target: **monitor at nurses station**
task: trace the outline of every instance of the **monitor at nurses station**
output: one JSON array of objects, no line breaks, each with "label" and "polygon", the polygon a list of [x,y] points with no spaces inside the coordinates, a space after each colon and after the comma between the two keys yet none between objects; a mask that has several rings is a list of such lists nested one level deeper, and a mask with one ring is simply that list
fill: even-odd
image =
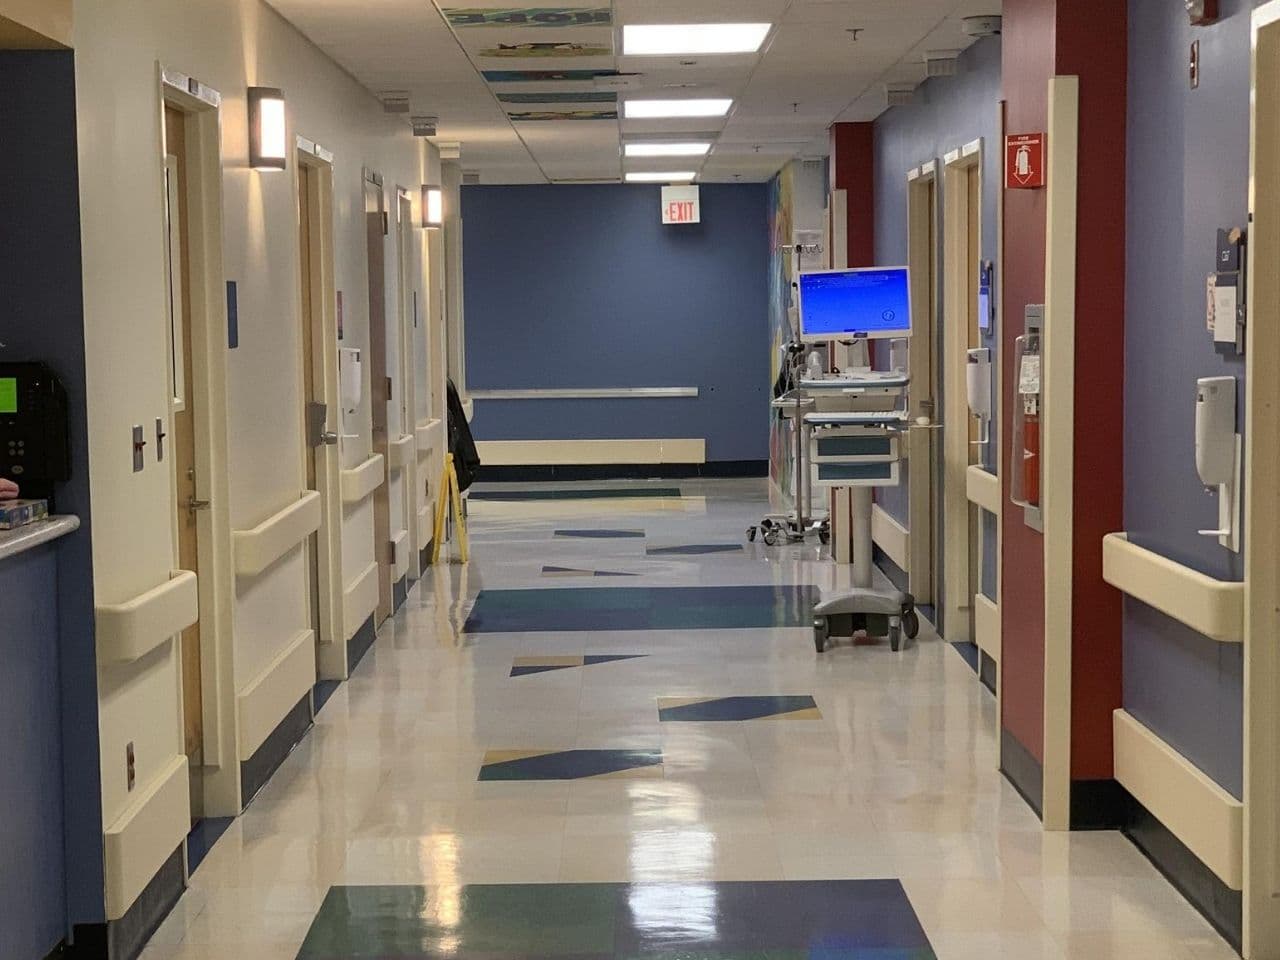
[{"label": "monitor at nurses station", "polygon": [[908,267],[878,267],[801,273],[799,281],[799,304],[801,339],[806,342],[858,339],[890,339],[906,337],[910,332],[910,280]]}]

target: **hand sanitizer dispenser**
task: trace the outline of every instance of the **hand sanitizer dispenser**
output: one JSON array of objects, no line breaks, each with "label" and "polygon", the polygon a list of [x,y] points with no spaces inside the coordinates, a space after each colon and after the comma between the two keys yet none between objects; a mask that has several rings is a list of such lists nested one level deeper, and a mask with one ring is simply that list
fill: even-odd
[{"label": "hand sanitizer dispenser", "polygon": [[359,407],[362,397],[362,369],[361,350],[354,348],[340,348],[339,353],[340,379],[340,401],[344,413],[354,413]]},{"label": "hand sanitizer dispenser", "polygon": [[980,420],[982,427],[982,439],[972,442],[978,446],[990,441],[990,423],[992,415],[991,371],[991,352],[989,348],[981,348],[968,350],[966,369],[968,404],[972,414]]},{"label": "hand sanitizer dispenser", "polygon": [[1201,378],[1197,383],[1195,434],[1195,456],[1197,472],[1207,489],[1217,488],[1219,499],[1219,529],[1198,531],[1201,535],[1218,537],[1223,546],[1234,551],[1238,550],[1238,531],[1240,476],[1240,439],[1236,432],[1236,378],[1232,376]]}]

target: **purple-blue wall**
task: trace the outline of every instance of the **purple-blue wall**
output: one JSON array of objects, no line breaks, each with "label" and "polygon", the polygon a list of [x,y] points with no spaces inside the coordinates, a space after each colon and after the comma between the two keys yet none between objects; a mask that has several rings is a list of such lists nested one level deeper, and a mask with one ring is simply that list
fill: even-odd
[{"label": "purple-blue wall", "polygon": [[[982,260],[998,261],[998,194],[1004,173],[999,114],[1001,94],[1001,46],[998,37],[979,41],[962,54],[957,76],[928,80],[917,89],[912,104],[888,110],[875,123],[876,260],[883,264],[908,262],[907,171],[931,160],[941,161],[945,154],[981,137],[983,144]],[[903,464],[901,486],[879,490],[876,498],[883,508],[902,523],[907,525],[910,464]],[[983,514],[984,552],[983,591],[992,598],[996,597],[996,529],[994,516]],[[942,177],[938,176],[938,263],[942,263],[941,246],[944,207]],[[993,443],[984,448],[984,462],[991,468],[998,453]],[[941,488],[941,442],[935,465],[935,483]],[[982,340],[993,352],[993,371],[997,370],[995,337]],[[941,323],[934,355],[942,357]],[[937,316],[942,317],[942,286],[939,282]],[[937,409],[941,413],[945,401],[939,392]],[[934,522],[941,530],[941,515]]]},{"label": "purple-blue wall", "polygon": [[[1201,485],[1194,464],[1194,402],[1196,378],[1218,375],[1238,376],[1243,430],[1244,361],[1218,355],[1205,329],[1205,278],[1213,267],[1217,228],[1247,225],[1250,86],[1250,13],[1254,5],[1246,0],[1223,0],[1219,24],[1193,29],[1181,7],[1161,0],[1130,0],[1129,78],[1125,445],[1125,526],[1134,542],[1212,576],[1232,580],[1242,579],[1242,558],[1195,531],[1217,525],[1217,501]],[[1128,597],[1125,602],[1124,707],[1237,797],[1242,796],[1242,647],[1218,644]],[[1202,74],[1199,90],[1189,89],[1186,55],[1194,39],[1201,43]]]},{"label": "purple-blue wall", "polygon": [[762,184],[702,185],[702,224],[662,226],[659,187],[611,185],[468,186],[463,191],[466,324],[469,390],[502,389],[697,386],[697,399],[659,399],[478,401],[473,427],[478,440],[705,438],[708,461],[765,461],[768,455],[769,375],[767,186]]},{"label": "purple-blue wall", "polygon": [[104,921],[102,829],[97,681],[89,501],[86,398],[74,64],[71,52],[0,52],[0,135],[5,139],[4,177],[0,177],[0,308],[0,356],[12,360],[42,360],[51,366],[69,392],[72,479],[56,488],[57,510],[81,517],[82,530],[38,550],[0,563],[0,710],[0,769],[6,772],[0,791],[0,954],[20,960],[45,956],[72,926]]}]

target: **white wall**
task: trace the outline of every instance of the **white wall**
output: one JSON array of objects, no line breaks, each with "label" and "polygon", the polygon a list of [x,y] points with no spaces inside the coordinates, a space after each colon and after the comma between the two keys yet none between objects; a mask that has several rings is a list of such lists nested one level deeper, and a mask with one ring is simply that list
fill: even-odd
[{"label": "white wall", "polygon": [[[345,294],[345,346],[368,346],[367,269],[362,167],[383,174],[389,210],[394,211],[396,185],[416,190],[436,152],[413,138],[407,124],[384,114],[379,102],[259,0],[76,0],[74,31],[78,78],[82,221],[96,588],[98,604],[121,603],[167,580],[176,564],[168,464],[157,464],[150,445],[144,472],[132,473],[130,431],[134,424],[150,425],[167,414],[160,91],[157,63],[196,78],[221,93],[224,273],[239,284],[239,348],[227,352],[231,527],[249,529],[297,498],[304,485],[299,352],[299,277],[295,172],[260,174],[247,168],[246,87],[263,84],[284,89],[293,134],[319,142],[334,153],[334,236],[336,288]],[[101,723],[104,825],[112,825],[182,749],[178,661],[171,644],[126,668],[101,668]],[[235,587],[234,674],[236,692],[268,665],[307,623],[303,553],[298,549],[255,580]],[[348,584],[373,558],[371,511],[367,505],[344,513],[343,580]],[[344,444],[343,464],[360,463],[370,448],[368,403],[345,427],[361,436]],[[395,230],[388,241],[388,313],[397,315]],[[125,787],[125,743],[135,743],[138,786],[131,795]],[[431,289],[425,277],[418,277],[419,290]],[[281,718],[293,704],[278,704]]]}]

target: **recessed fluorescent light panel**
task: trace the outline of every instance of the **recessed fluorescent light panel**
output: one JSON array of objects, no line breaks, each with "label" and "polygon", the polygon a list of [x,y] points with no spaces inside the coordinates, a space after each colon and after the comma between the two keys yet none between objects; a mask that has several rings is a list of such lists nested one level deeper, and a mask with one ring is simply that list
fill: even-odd
[{"label": "recessed fluorescent light panel", "polygon": [[686,181],[692,181],[696,176],[696,172],[628,172],[625,181],[633,183],[670,183]]},{"label": "recessed fluorescent light panel", "polygon": [[632,25],[625,25],[623,29],[624,54],[630,56],[664,56],[722,54],[747,54],[759,51],[773,26],[767,23],[734,23],[724,24]]},{"label": "recessed fluorescent light panel", "polygon": [[712,144],[705,142],[662,143],[649,142],[625,143],[624,153],[626,157],[697,157],[704,156],[710,151]]},{"label": "recessed fluorescent light panel", "polygon": [[677,99],[675,100],[627,100],[624,104],[624,114],[626,119],[658,119],[712,117],[725,117],[733,105],[732,99]]}]

